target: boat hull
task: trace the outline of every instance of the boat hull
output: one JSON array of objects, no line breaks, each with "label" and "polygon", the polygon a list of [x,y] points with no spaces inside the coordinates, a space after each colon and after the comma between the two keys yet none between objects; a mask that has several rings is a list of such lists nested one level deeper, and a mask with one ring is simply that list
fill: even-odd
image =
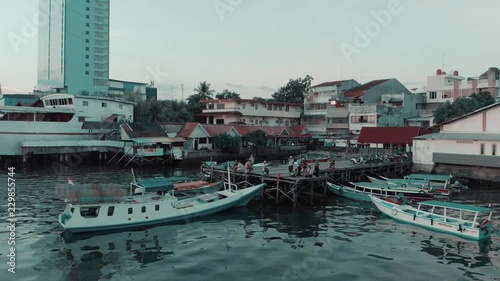
[{"label": "boat hull", "polygon": [[429,216],[428,213],[420,212],[419,215],[412,214],[416,209],[410,206],[401,206],[380,199],[375,197],[370,197],[375,206],[385,215],[399,222],[406,223],[428,229],[434,231],[450,234],[472,240],[481,240],[490,238],[491,233],[485,230],[480,229],[467,224],[453,223],[448,222],[436,216]]},{"label": "boat hull", "polygon": [[352,200],[368,202],[372,202],[371,198],[368,195],[361,192],[357,192],[354,190],[350,188],[337,185],[327,182],[327,186],[330,191],[335,194],[339,196],[347,198]]},{"label": "boat hull", "polygon": [[[59,217],[59,222],[66,231],[77,233],[115,230],[135,228],[175,222],[188,222],[193,219],[217,213],[233,208],[247,205],[267,184],[261,184],[236,191],[227,190],[214,193],[214,195],[222,195],[227,197],[208,203],[196,205],[193,203],[202,196],[200,196],[184,200],[179,200],[176,198],[163,199],[155,201],[142,203],[140,202],[117,204],[106,204],[86,205],[78,206],[78,208],[85,207],[99,206],[104,211],[92,218],[84,218],[76,211],[71,213],[70,209],[76,207],[69,204],[66,209]],[[106,209],[109,213],[110,206],[114,207],[114,212],[118,215],[110,217],[106,216]],[[135,212],[131,214],[127,212],[131,207]],[[154,210],[158,204],[158,211]],[[194,205],[188,206],[191,202]],[[185,204],[187,207],[180,206]]]}]

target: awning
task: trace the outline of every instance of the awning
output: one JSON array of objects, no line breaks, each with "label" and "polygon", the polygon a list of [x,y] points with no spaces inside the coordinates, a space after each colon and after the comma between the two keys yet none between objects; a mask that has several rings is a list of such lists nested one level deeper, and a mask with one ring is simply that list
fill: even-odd
[{"label": "awning", "polygon": [[119,130],[120,128],[120,124],[122,124],[123,123],[112,122],[108,122],[88,121],[84,121],[82,125],[82,129],[89,130]]},{"label": "awning", "polygon": [[126,116],[124,115],[116,114],[112,114],[112,115],[103,120],[102,122],[117,122],[118,117],[121,116]]}]

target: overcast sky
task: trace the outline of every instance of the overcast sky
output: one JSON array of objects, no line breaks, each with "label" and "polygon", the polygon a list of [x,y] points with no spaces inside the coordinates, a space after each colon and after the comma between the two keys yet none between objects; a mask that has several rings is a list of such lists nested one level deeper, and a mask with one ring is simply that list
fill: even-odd
[{"label": "overcast sky", "polygon": [[[353,78],[361,82],[385,78],[397,78],[409,88],[425,84],[426,76],[434,74],[437,68],[442,68],[444,55],[444,71],[458,70],[462,76],[478,76],[489,67],[500,65],[500,40],[497,29],[500,25],[500,1],[494,0],[464,1],[398,0],[205,0],[111,0],[110,78],[146,82],[155,79],[160,98],[181,98],[181,84],[184,84],[184,97],[190,95],[197,84],[205,79],[217,91],[228,89],[240,93],[245,99],[257,96],[270,97],[274,91],[290,79],[310,75],[314,78],[313,84],[336,80]],[[38,10],[38,0],[0,0],[0,81],[4,93],[31,91],[36,84],[37,54],[37,37],[29,27]],[[14,33],[25,39],[21,44],[13,44],[10,39]]]}]

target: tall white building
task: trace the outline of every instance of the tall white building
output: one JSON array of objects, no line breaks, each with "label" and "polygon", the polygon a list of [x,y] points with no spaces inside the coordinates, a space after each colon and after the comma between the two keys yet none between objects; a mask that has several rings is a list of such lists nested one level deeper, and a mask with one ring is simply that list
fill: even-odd
[{"label": "tall white building", "polygon": [[110,6],[109,0],[40,0],[40,14],[45,16],[40,16],[38,40],[38,72],[37,91],[46,91],[65,92],[76,95],[82,94],[95,95],[106,95],[108,91],[109,69],[109,28]]}]

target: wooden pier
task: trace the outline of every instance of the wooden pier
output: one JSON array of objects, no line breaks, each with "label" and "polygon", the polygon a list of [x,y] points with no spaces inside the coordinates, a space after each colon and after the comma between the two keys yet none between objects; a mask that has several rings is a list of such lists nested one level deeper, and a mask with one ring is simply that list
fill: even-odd
[{"label": "wooden pier", "polygon": [[[305,203],[309,204],[313,204],[318,201],[322,202],[327,197],[327,187],[326,182],[329,181],[340,183],[367,181],[366,175],[375,176],[380,175],[388,177],[401,177],[411,172],[411,162],[384,163],[378,164],[353,164],[348,160],[340,160],[336,161],[334,169],[329,168],[330,163],[326,162],[320,162],[320,177],[311,176],[307,177],[290,175],[286,164],[276,164],[268,166],[269,174],[265,174],[262,167],[255,167],[253,171],[248,173],[242,172],[233,172],[232,168],[232,161],[223,163],[210,167],[202,165],[201,172],[211,181],[228,181],[230,176],[230,181],[238,186],[248,186],[261,183],[266,183],[267,185],[262,194],[264,198],[273,200],[278,203],[287,202],[292,202],[295,207]],[[315,164],[309,164],[312,168]],[[229,162],[229,171],[227,168]]]}]

